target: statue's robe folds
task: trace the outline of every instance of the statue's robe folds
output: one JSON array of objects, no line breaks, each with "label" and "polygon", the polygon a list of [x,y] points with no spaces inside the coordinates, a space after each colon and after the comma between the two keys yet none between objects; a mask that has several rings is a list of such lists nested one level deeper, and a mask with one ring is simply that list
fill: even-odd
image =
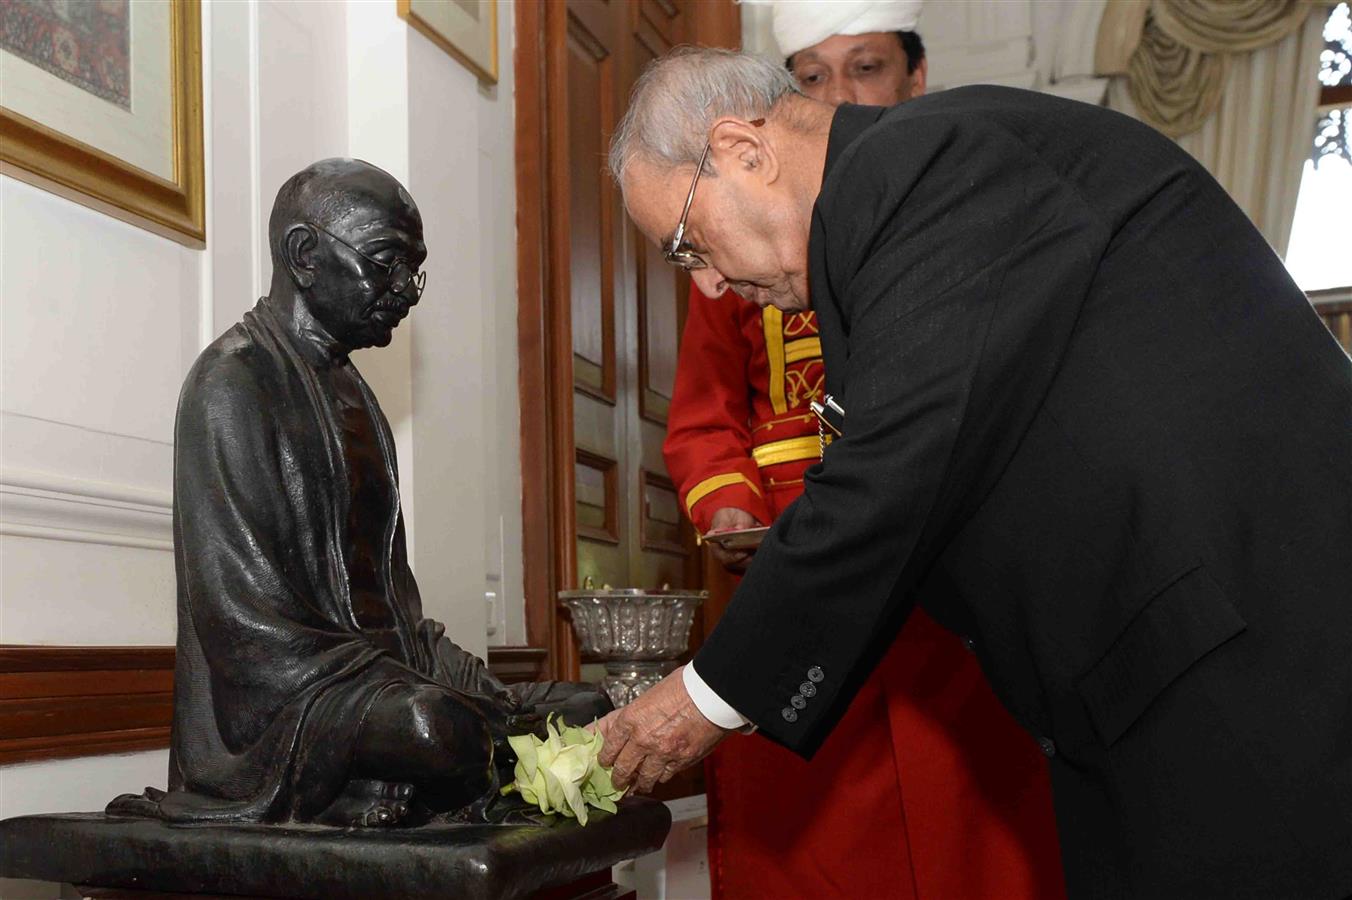
[{"label": "statue's robe folds", "polygon": [[[176,421],[174,519],[178,596],[178,637],[169,793],[157,799],[156,815],[177,821],[309,821],[319,815],[346,786],[363,718],[384,691],[396,686],[431,684],[460,693],[468,706],[502,712],[520,705],[478,658],[449,642],[441,624],[423,617],[419,592],[408,564],[392,434],[370,390],[345,357],[330,355],[319,336],[298,337],[289,331],[265,299],[203,352],[184,383]],[[331,387],[338,376],[364,401],[378,448],[344,446],[343,410]],[[351,527],[349,504],[371,497],[364,488],[354,493],[349,469],[363,459],[382,468],[386,502],[361,511],[363,528]],[[363,557],[367,586],[354,604],[348,560]]]}]

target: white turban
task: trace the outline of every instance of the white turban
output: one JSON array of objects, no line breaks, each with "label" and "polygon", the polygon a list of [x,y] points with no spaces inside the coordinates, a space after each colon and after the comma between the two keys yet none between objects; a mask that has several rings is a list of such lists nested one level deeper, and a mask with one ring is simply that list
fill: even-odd
[{"label": "white turban", "polygon": [[773,0],[773,33],[783,56],[789,57],[834,35],[853,35],[881,32],[915,31],[923,5],[922,0]]}]

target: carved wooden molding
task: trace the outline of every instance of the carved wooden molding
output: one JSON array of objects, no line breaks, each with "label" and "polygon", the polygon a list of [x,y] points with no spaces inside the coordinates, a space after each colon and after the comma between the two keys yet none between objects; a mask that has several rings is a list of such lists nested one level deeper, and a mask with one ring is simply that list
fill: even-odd
[{"label": "carved wooden molding", "polygon": [[0,645],[0,765],[52,759],[167,748],[172,712],[174,647],[59,647]]}]

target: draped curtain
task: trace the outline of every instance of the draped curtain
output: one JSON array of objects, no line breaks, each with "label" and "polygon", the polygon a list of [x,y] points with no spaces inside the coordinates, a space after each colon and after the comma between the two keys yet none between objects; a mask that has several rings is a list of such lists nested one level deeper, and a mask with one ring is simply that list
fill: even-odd
[{"label": "draped curtain", "polygon": [[1310,0],[1109,0],[1100,26],[1095,58],[1098,74],[1112,75],[1107,105],[1141,119],[1176,140],[1216,177],[1280,254],[1286,251],[1304,160],[1309,157],[1319,92],[1318,71],[1325,7]]}]

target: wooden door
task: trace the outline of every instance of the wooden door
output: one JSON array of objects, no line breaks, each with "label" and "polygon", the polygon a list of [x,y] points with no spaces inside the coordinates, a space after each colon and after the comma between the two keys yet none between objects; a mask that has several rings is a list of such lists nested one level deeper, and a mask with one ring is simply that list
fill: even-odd
[{"label": "wooden door", "polygon": [[555,676],[576,677],[580,662],[570,631],[556,613],[555,592],[591,583],[617,587],[699,587],[702,563],[661,456],[689,280],[669,266],[629,221],[604,164],[607,145],[641,67],[678,44],[688,42],[735,43],[737,14],[731,0],[567,0],[516,3],[518,46],[516,62],[521,371],[527,618],[531,642],[547,641]]},{"label": "wooden door", "polygon": [[620,193],[603,168],[608,139],[641,68],[683,40],[687,22],[678,3],[650,0],[568,0],[565,25],[566,87],[566,138],[551,146],[567,179],[567,261],[574,385],[573,416],[577,582],[641,588],[698,586],[691,544],[684,532],[677,494],[662,462],[661,449],[674,379],[682,310],[678,301],[689,285],[633,227],[622,210]]}]

